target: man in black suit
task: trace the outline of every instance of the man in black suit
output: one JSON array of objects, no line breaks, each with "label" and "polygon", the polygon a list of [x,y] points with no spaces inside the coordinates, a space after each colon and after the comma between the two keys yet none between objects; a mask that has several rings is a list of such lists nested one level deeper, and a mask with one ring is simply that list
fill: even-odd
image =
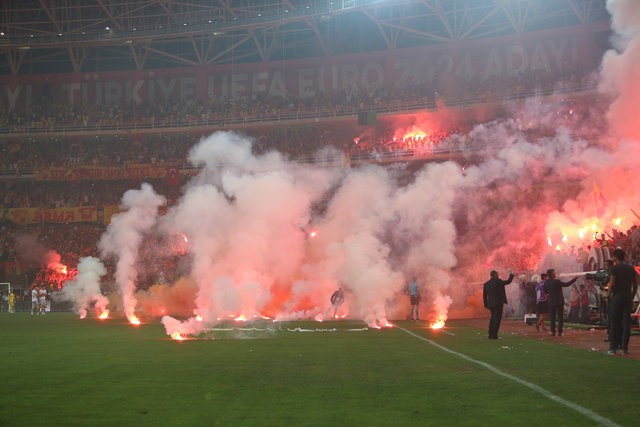
[{"label": "man in black suit", "polygon": [[609,283],[610,307],[610,315],[609,340],[610,346],[608,354],[615,354],[617,345],[621,345],[624,354],[628,354],[628,346],[630,337],[631,319],[631,314],[634,297],[637,291],[638,281],[638,275],[633,266],[625,263],[625,252],[622,248],[617,248],[612,252],[616,262],[612,269]]},{"label": "man in black suit", "polygon": [[555,269],[548,269],[547,272],[548,279],[544,283],[544,288],[548,295],[548,305],[550,328],[552,337],[556,335],[556,316],[558,319],[558,336],[562,336],[564,319],[564,307],[565,301],[563,293],[563,288],[572,285],[577,280],[577,276],[568,282],[563,282],[556,278],[556,274]]},{"label": "man in black suit", "polygon": [[510,273],[508,280],[503,280],[499,278],[497,271],[494,270],[490,272],[490,278],[483,286],[483,297],[484,307],[490,310],[491,316],[489,323],[488,336],[489,339],[498,339],[497,335],[499,330],[503,313],[504,304],[507,304],[505,286],[511,283],[514,277],[514,273]]}]

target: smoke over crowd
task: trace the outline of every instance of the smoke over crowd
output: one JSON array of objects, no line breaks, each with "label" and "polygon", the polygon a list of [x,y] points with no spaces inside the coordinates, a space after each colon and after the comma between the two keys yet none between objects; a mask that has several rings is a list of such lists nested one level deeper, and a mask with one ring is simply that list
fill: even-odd
[{"label": "smoke over crowd", "polygon": [[[277,152],[255,155],[249,138],[234,132],[217,132],[198,143],[190,152],[189,161],[201,170],[183,189],[178,203],[160,214],[165,201],[148,183],[123,195],[124,212],[114,217],[99,244],[102,256],[116,260],[114,278],[126,317],[161,317],[167,333],[173,337],[196,336],[226,319],[324,319],[332,291],[342,284],[347,295],[342,313],[377,328],[390,326],[390,319],[405,318],[409,303],[402,293],[407,280],[415,274],[423,288],[422,304],[431,322],[445,321],[449,316],[470,316],[482,313],[478,282],[486,279],[489,270],[531,272],[548,267],[549,253],[590,242],[595,232],[628,228],[637,220],[631,209],[640,209],[638,166],[640,126],[633,116],[635,102],[640,96],[637,81],[640,51],[640,8],[634,0],[607,2],[613,18],[614,48],[607,52],[595,77],[599,83],[599,92],[569,105],[560,97],[535,98],[508,106],[508,117],[478,124],[468,134],[451,136],[452,145],[484,148],[463,150],[462,161],[426,162],[418,168],[406,164],[345,167],[340,163],[303,165],[288,161]],[[93,299],[100,304],[99,280],[104,273],[100,260],[90,258],[79,265],[77,279],[66,284],[64,296],[84,313]],[[136,279],[148,268],[171,278],[144,291],[136,290]],[[180,240],[180,261],[172,272],[162,270],[162,263],[147,259],[149,252],[159,258],[176,256],[171,243]]]}]

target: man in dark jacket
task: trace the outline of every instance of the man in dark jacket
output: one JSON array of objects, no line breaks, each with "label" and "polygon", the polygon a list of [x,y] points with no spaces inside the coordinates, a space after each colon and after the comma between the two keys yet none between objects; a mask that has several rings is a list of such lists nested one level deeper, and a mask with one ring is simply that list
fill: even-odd
[{"label": "man in dark jacket", "polygon": [[548,279],[544,283],[544,288],[548,295],[548,305],[550,328],[552,337],[556,335],[556,318],[558,318],[558,336],[562,336],[563,332],[564,314],[564,307],[565,301],[563,293],[563,288],[571,285],[577,281],[577,276],[567,282],[563,282],[556,278],[556,274],[555,269],[548,269],[547,272]]},{"label": "man in dark jacket", "polygon": [[508,280],[503,280],[499,278],[497,271],[494,270],[490,272],[490,280],[484,283],[483,288],[483,297],[484,307],[490,310],[491,316],[489,323],[488,336],[489,339],[498,339],[498,333],[500,326],[503,313],[504,304],[507,304],[505,286],[511,283],[514,277],[513,273],[510,273]]},{"label": "man in dark jacket", "polygon": [[637,291],[638,281],[638,275],[633,266],[625,263],[625,252],[622,248],[617,248],[613,251],[613,255],[616,261],[615,265],[612,269],[609,283],[610,307],[609,349],[608,354],[615,354],[617,345],[621,345],[624,354],[628,354],[628,346],[630,337],[631,319],[631,314],[634,297]]}]

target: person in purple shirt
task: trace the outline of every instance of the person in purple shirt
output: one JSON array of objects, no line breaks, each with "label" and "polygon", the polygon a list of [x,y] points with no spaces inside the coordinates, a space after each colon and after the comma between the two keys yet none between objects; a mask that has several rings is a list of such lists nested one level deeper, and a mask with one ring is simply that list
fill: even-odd
[{"label": "person in purple shirt", "polygon": [[548,311],[547,294],[546,290],[544,288],[544,283],[548,277],[546,273],[541,273],[541,281],[537,284],[535,289],[536,293],[536,300],[537,314],[538,318],[535,325],[537,332],[541,329],[546,332],[547,330],[544,323],[546,319]]}]

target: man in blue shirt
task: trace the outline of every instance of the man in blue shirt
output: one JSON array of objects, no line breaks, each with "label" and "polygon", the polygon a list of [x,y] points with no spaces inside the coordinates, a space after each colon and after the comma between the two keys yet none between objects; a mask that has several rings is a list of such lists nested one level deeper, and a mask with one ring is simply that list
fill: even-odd
[{"label": "man in blue shirt", "polygon": [[[421,297],[421,293],[420,288],[417,281],[417,277],[414,275],[410,281],[407,286],[407,291],[410,298],[410,302],[411,306],[409,316],[409,320],[420,320],[419,315],[419,305]],[[415,312],[415,319],[414,316],[414,310]]]}]

